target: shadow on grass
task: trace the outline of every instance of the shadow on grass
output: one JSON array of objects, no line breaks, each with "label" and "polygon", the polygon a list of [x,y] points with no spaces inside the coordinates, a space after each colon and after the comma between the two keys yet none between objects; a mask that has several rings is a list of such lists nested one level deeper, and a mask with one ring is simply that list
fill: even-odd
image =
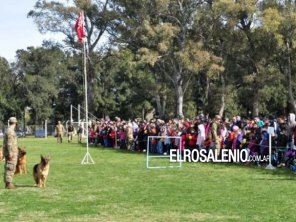
[{"label": "shadow on grass", "polygon": [[37,186],[33,185],[26,185],[20,184],[16,184],[16,188],[37,188]]},{"label": "shadow on grass", "polygon": [[277,176],[274,178],[259,178],[254,180],[296,180],[296,174],[293,173],[290,169],[286,168],[276,168],[275,166],[274,170],[266,169],[267,163],[262,164],[259,166],[258,167],[255,163],[253,164],[246,164],[228,163],[218,163],[213,165],[218,165],[222,166],[226,168],[230,167],[233,168],[246,169],[250,169],[263,174],[267,174]]},{"label": "shadow on grass", "polygon": [[[136,151],[135,151],[124,149],[110,147],[106,147],[99,145],[100,146],[96,146],[92,144],[90,145],[89,146],[90,150],[91,149],[108,150],[124,154],[146,154],[146,152]],[[81,143],[79,144],[80,146],[85,148],[86,147],[86,143]]]},{"label": "shadow on grass", "polygon": [[278,178],[279,177],[275,178],[256,178],[252,180],[256,180],[260,181],[258,180],[269,181],[292,181],[296,180],[296,177],[291,177],[295,175],[290,175],[290,177]]}]

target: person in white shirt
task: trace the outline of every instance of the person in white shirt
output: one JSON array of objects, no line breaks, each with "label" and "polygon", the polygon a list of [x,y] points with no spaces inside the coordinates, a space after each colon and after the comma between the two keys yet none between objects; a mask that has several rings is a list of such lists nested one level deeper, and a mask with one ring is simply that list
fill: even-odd
[{"label": "person in white shirt", "polygon": [[198,149],[202,149],[204,147],[204,143],[206,135],[204,122],[203,118],[198,118],[198,124],[197,128],[198,132],[196,144]]}]

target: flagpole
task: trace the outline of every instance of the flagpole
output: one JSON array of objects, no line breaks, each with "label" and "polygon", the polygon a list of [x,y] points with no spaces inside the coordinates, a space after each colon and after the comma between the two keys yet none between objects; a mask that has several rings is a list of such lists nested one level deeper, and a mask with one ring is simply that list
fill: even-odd
[{"label": "flagpole", "polygon": [[83,53],[84,63],[83,61],[84,69],[84,73],[85,97],[85,109],[86,115],[85,113],[86,125],[86,153],[82,161],[81,160],[81,164],[94,164],[94,162],[90,155],[89,150],[89,142],[88,137],[89,133],[88,126],[89,122],[88,117],[88,94],[87,83],[88,85],[87,77],[86,60],[86,41],[83,40]]}]

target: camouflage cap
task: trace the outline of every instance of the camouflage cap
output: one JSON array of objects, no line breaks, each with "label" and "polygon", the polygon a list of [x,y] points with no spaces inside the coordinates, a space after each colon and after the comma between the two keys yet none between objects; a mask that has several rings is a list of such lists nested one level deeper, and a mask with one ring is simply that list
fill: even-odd
[{"label": "camouflage cap", "polygon": [[10,122],[8,123],[17,123],[17,121],[16,117],[10,117],[8,121]]}]

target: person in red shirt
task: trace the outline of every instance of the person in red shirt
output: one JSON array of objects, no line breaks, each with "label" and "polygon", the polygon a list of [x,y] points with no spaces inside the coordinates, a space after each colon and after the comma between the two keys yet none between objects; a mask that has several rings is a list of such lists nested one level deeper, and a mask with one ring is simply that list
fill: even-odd
[{"label": "person in red shirt", "polygon": [[90,127],[89,132],[89,140],[90,144],[94,144],[95,142],[95,131],[93,127]]},{"label": "person in red shirt", "polygon": [[195,130],[192,128],[190,128],[188,133],[186,135],[187,142],[189,150],[190,148],[191,150],[196,148],[196,144],[197,136]]}]

